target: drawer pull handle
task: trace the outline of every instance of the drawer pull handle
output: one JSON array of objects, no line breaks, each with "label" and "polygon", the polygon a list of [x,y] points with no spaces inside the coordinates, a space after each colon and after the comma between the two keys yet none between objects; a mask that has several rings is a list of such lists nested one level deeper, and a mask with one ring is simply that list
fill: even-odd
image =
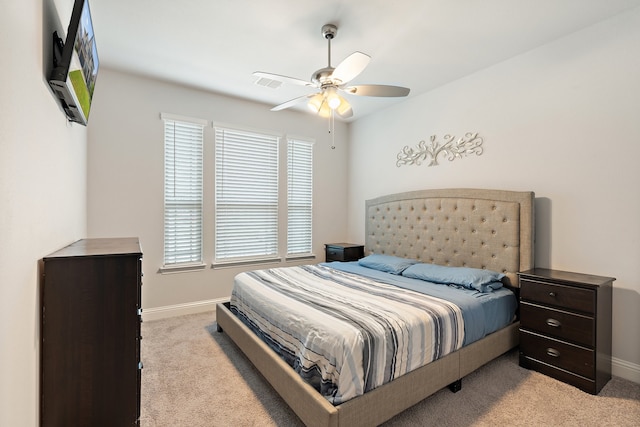
[{"label": "drawer pull handle", "polygon": [[561,326],[561,322],[555,319],[551,318],[550,318],[546,320],[546,324],[551,327],[558,328]]},{"label": "drawer pull handle", "polygon": [[560,356],[560,352],[558,350],[551,348],[547,348],[546,352],[547,354],[548,355],[552,357],[558,357]]},{"label": "drawer pull handle", "polygon": [[552,297],[556,297],[556,293],[554,292],[549,292],[549,296]]}]

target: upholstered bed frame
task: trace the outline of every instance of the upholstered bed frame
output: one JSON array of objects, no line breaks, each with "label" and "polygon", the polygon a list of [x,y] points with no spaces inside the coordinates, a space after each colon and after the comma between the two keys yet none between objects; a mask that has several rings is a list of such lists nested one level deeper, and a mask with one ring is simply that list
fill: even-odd
[{"label": "upholstered bed frame", "polygon": [[[381,253],[417,259],[423,262],[445,265],[483,268],[506,273],[506,285],[518,287],[516,272],[533,268],[534,208],[534,193],[478,189],[434,189],[390,195],[366,201],[365,249],[367,254]],[[459,387],[463,377],[517,345],[519,321],[480,340],[367,393],[336,406],[331,404],[307,383],[289,366],[229,311],[228,304],[218,304],[216,316],[219,331],[224,330],[307,426],[370,426],[380,424],[446,386]]]}]

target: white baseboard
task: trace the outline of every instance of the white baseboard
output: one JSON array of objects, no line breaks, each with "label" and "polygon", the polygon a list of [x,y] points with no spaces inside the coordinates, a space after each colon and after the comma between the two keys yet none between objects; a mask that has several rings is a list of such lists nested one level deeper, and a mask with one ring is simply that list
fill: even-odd
[{"label": "white baseboard", "polygon": [[144,321],[151,321],[166,318],[211,311],[215,312],[215,308],[218,303],[229,302],[228,298],[219,299],[206,300],[174,305],[151,308],[144,308],[142,315]]},{"label": "white baseboard", "polygon": [[640,384],[640,365],[623,360],[618,358],[612,357],[612,375]]}]

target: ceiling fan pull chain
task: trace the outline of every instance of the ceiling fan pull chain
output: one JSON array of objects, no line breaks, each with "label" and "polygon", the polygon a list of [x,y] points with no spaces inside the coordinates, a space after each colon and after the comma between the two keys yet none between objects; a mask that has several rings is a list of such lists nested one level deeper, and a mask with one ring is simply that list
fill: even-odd
[{"label": "ceiling fan pull chain", "polygon": [[329,133],[331,136],[331,148],[333,151],[336,147],[335,146],[335,142],[334,123],[334,112],[332,109],[330,113],[329,128]]}]

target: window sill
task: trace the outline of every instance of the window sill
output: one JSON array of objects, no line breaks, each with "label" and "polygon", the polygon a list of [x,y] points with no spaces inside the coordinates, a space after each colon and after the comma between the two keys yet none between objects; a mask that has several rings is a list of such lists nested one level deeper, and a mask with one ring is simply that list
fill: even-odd
[{"label": "window sill", "polygon": [[311,260],[315,260],[316,258],[315,254],[301,254],[299,255],[290,255],[285,258],[286,261],[296,261]]},{"label": "window sill", "polygon": [[158,273],[163,274],[171,274],[182,273],[205,270],[206,264],[202,264],[188,265],[164,266],[159,268]]},{"label": "window sill", "polygon": [[277,263],[283,262],[281,257],[272,257],[274,258],[250,259],[238,260],[232,261],[216,262],[212,262],[211,267],[212,269],[216,269],[234,267],[258,264]]}]

